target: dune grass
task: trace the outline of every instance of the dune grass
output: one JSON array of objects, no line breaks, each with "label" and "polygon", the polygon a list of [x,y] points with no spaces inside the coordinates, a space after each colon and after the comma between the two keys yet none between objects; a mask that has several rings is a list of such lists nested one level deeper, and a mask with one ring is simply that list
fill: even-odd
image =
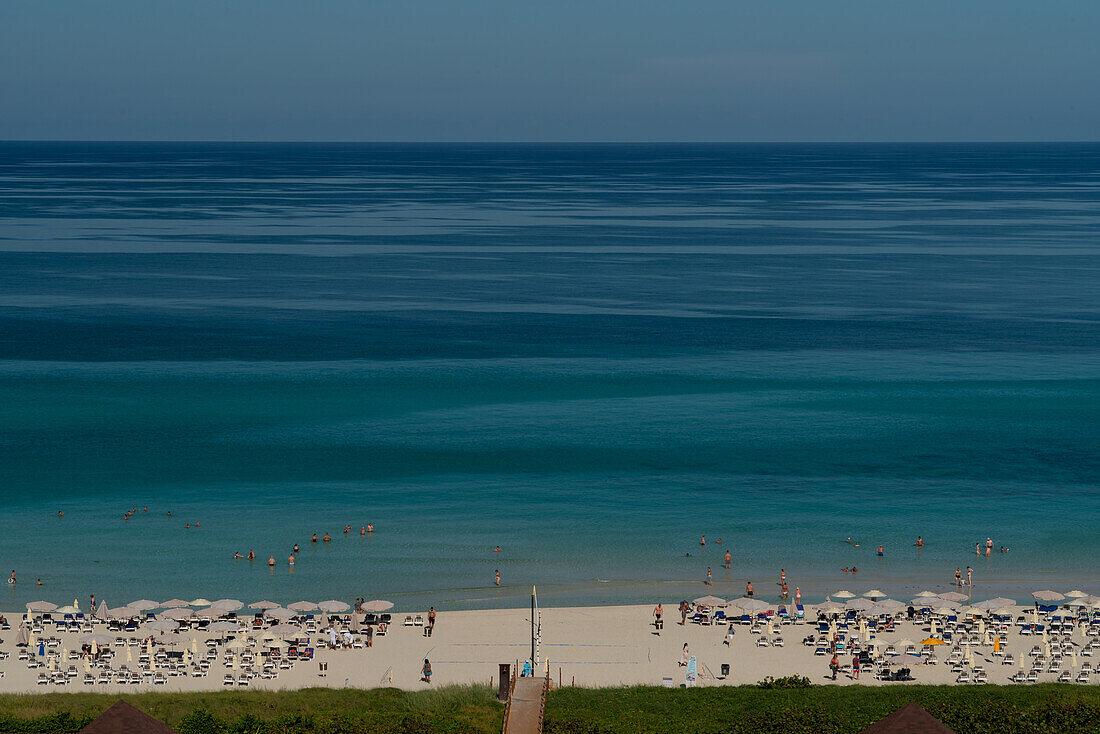
[{"label": "dune grass", "polygon": [[[644,687],[598,689],[568,688],[552,692],[547,703],[546,734],[633,734],[649,732],[697,734],[777,733],[788,734],[853,734],[914,699],[959,734],[1056,734],[1100,731],[1100,687],[1046,684],[1033,686],[846,686],[767,690],[752,686],[679,689]],[[503,709],[487,686],[450,686],[426,691],[334,689],[321,688],[287,691],[232,691],[200,693],[153,692],[123,695],[124,699],[185,734],[332,734],[410,732],[461,734],[497,734],[502,728]],[[0,733],[74,732],[112,704],[120,696],[92,693],[50,693],[0,696]]]}]

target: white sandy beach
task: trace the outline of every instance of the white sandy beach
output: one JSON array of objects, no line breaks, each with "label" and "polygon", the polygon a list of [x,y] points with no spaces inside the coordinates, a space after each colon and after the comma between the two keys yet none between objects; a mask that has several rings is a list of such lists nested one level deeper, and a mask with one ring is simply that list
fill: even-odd
[{"label": "white sandy beach", "polygon": [[[805,675],[815,683],[833,684],[828,667],[830,656],[814,655],[814,647],[803,646],[803,638],[817,634],[817,625],[807,622],[775,626],[774,633],[751,634],[749,626],[736,626],[732,646],[724,645],[728,625],[680,624],[675,604],[667,604],[663,633],[655,635],[651,606],[547,608],[541,610],[540,674],[548,668],[554,684],[587,686],[652,685],[684,684],[686,669],[678,664],[686,641],[702,672],[696,685],[733,685],[754,683],[768,676]],[[372,648],[317,650],[313,660],[300,660],[270,680],[255,676],[248,687],[274,690],[318,686],[367,688],[390,685],[406,689],[424,689],[419,676],[425,657],[433,664],[432,686],[470,682],[495,683],[499,663],[522,661],[530,655],[530,610],[518,609],[441,612],[432,637],[425,637],[423,627],[403,625],[406,612],[395,612],[387,635],[375,638]],[[37,683],[40,673],[51,673],[47,667],[28,669],[28,662],[19,660],[15,637],[22,613],[6,615],[13,628],[2,633],[1,651],[10,654],[0,662],[0,691],[17,692],[53,690],[116,692],[123,690],[216,690],[225,688],[224,675],[241,673],[224,665],[224,652],[221,648],[206,677],[168,676],[165,684],[154,685],[148,674],[141,684],[84,684],[84,661],[60,660],[62,670],[74,665],[78,674],[66,685]],[[1079,625],[1067,636],[1023,636],[1018,625],[1008,624],[1004,651],[1018,658],[1014,665],[1004,665],[989,646],[974,647],[972,665],[986,668],[989,683],[1005,683],[1020,670],[1018,659],[1022,654],[1031,668],[1030,650],[1037,645],[1045,658],[1066,644],[1059,671],[1039,674],[1039,681],[1054,681],[1066,669],[1076,678],[1082,667],[1094,661],[1089,646],[1099,629]],[[916,683],[954,684],[958,675],[946,661],[952,645],[937,647],[938,664],[926,665],[910,654],[889,658],[895,667],[910,667]],[[918,644],[929,635],[929,624],[902,621],[893,632],[880,633],[873,639],[880,651],[889,642],[907,638]],[[79,651],[81,632],[54,633],[48,627],[40,637],[61,639],[47,652]],[[206,653],[206,640],[219,635],[182,630],[183,636],[196,638],[199,653]],[[901,685],[875,680],[874,669],[862,671],[859,685]],[[111,646],[116,654],[110,665],[116,672],[126,661],[126,647]],[[756,645],[760,637],[783,637],[784,647]],[[130,669],[135,670],[142,647],[130,647]],[[835,684],[855,684],[849,676],[841,673]],[[192,650],[190,641],[177,646],[156,649]],[[158,633],[142,631],[119,635],[126,638]],[[730,675],[719,679],[722,664],[730,665]],[[851,664],[851,653],[842,653],[839,662]],[[319,676],[320,663],[327,663],[326,677]],[[96,633],[106,633],[105,624],[98,623]],[[807,619],[815,618],[814,609],[807,607]],[[102,670],[92,667],[91,674],[96,678]],[[1014,621],[1026,608],[1017,608]],[[424,611],[409,613],[427,617]]]}]

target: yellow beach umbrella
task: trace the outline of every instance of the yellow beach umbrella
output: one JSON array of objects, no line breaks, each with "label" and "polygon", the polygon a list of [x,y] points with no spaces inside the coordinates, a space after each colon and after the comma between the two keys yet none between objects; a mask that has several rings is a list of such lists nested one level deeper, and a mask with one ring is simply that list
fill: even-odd
[{"label": "yellow beach umbrella", "polygon": [[1000,639],[999,635],[994,638],[993,646],[994,652],[1000,652],[1001,648]]},{"label": "yellow beach umbrella", "polygon": [[921,641],[921,645],[943,645],[948,644],[943,640],[938,638],[930,637]]}]

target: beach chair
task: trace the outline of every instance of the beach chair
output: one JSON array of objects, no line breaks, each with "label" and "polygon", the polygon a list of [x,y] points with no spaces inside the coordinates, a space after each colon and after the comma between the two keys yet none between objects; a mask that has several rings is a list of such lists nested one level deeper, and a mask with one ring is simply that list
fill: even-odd
[{"label": "beach chair", "polygon": [[782,637],[778,636],[773,639],[772,644],[775,647],[784,647],[784,641]]},{"label": "beach chair", "polygon": [[90,674],[85,674],[83,677],[83,685],[95,685],[95,678]]},{"label": "beach chair", "polygon": [[1038,678],[1038,671],[1034,669],[1029,670],[1026,676],[1026,682],[1031,683],[1037,682]]},{"label": "beach chair", "polygon": [[1072,675],[1070,671],[1066,670],[1059,674],[1055,682],[1064,683],[1070,683],[1072,680]]},{"label": "beach chair", "polygon": [[960,684],[967,683],[971,682],[970,674],[965,670],[961,671],[955,679],[955,683]]},{"label": "beach chair", "polygon": [[827,652],[827,647],[819,646],[815,648],[814,656],[826,656]]},{"label": "beach chair", "polygon": [[1010,654],[1006,654],[1002,659],[1001,665],[1015,665],[1015,660],[1014,656]]},{"label": "beach chair", "polygon": [[403,624],[403,626],[408,627],[414,626],[413,625],[412,616],[405,616]]},{"label": "beach chair", "polygon": [[755,643],[757,647],[769,647],[769,641],[767,637],[762,635],[756,639],[756,643]]},{"label": "beach chair", "polygon": [[236,681],[233,675],[228,673],[223,676],[223,685],[231,686],[235,685]]},{"label": "beach chair", "polygon": [[1016,683],[1022,683],[1026,682],[1026,675],[1022,672],[1017,672],[1017,673],[1009,677],[1009,681]]},{"label": "beach chair", "polygon": [[1077,676],[1075,682],[1081,684],[1086,684],[1090,683],[1091,671],[1082,670]]}]

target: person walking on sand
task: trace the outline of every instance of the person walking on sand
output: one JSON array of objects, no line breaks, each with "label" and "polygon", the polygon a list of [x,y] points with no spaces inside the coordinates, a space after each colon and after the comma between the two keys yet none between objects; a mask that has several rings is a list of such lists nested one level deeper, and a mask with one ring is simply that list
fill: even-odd
[{"label": "person walking on sand", "polygon": [[712,585],[712,576],[711,567],[708,566],[706,572],[705,585],[709,586]]},{"label": "person walking on sand", "polygon": [[829,665],[832,675],[832,680],[836,681],[839,668],[839,662],[836,654],[834,653],[830,662]]},{"label": "person walking on sand", "polygon": [[730,569],[731,565],[732,557],[730,551],[727,549],[724,556],[724,569]]},{"label": "person walking on sand", "polygon": [[499,570],[495,570],[495,584],[498,588],[499,587],[501,583],[501,576]]},{"label": "person walking on sand", "polygon": [[794,599],[796,605],[800,605],[802,598],[800,587],[796,586],[795,594]]},{"label": "person walking on sand", "polygon": [[857,653],[853,655],[852,668],[852,675],[855,680],[859,680],[860,668],[860,661],[859,654]]},{"label": "person walking on sand", "polygon": [[679,610],[681,614],[681,626],[686,625],[686,619],[689,609],[688,603],[686,600],[682,600],[679,606]]},{"label": "person walking on sand", "polygon": [[678,663],[678,667],[683,667],[687,666],[690,658],[688,643],[685,642],[683,648],[681,657]]},{"label": "person walking on sand", "polygon": [[433,633],[436,620],[436,611],[433,605],[428,612],[427,624],[425,628],[425,637],[431,637]]},{"label": "person walking on sand", "polygon": [[424,659],[422,670],[422,681],[430,684],[432,672],[431,665],[428,659]]},{"label": "person walking on sand", "polygon": [[659,637],[663,626],[663,622],[662,618],[663,614],[663,607],[659,602],[653,610],[653,615],[655,619],[654,624],[656,633]]}]

